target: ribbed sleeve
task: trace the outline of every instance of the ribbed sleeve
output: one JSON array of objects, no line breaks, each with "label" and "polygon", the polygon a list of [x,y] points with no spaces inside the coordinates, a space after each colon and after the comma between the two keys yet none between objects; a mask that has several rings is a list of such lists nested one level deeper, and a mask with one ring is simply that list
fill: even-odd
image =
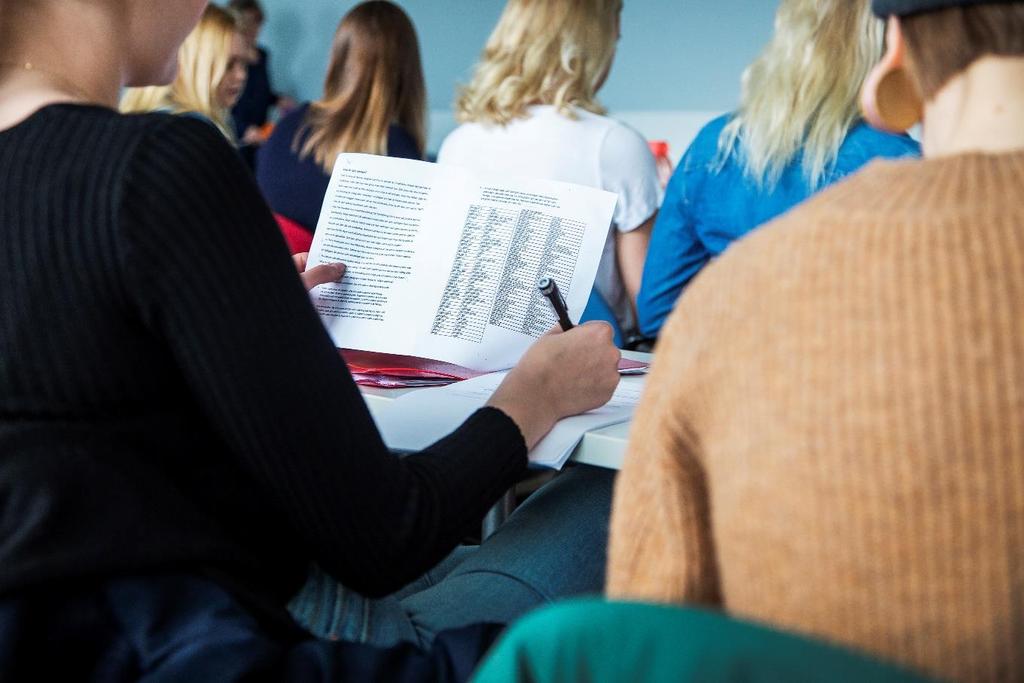
[{"label": "ribbed sleeve", "polygon": [[[104,110],[65,106],[47,108],[0,138],[0,160],[9,154],[15,163],[0,173],[1,218],[7,280],[0,337],[5,377],[0,433],[0,467],[31,476],[4,485],[28,504],[58,506],[62,515],[26,521],[23,508],[4,509],[4,539],[46,534],[46,551],[29,542],[12,546],[0,561],[10,560],[0,590],[33,582],[26,567],[43,563],[46,578],[186,566],[244,575],[275,596],[286,596],[312,560],[348,586],[371,596],[394,591],[442,559],[526,467],[526,447],[517,426],[499,410],[482,409],[453,434],[420,454],[398,459],[385,448],[360,394],[312,309],[276,226],[246,168],[216,130],[202,121],[167,116],[123,117]],[[29,409],[74,422],[73,435],[24,422]],[[71,485],[50,485],[74,461],[72,470],[92,496],[71,495]],[[47,329],[47,317],[71,314],[74,324]],[[33,452],[46,446],[48,458],[32,460]],[[74,556],[95,547],[86,563]]]}]

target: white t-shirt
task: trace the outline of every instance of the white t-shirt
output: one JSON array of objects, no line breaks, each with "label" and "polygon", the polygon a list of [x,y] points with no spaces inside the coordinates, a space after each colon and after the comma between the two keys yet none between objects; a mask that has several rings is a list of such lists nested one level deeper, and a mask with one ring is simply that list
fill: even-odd
[{"label": "white t-shirt", "polygon": [[641,226],[659,207],[662,197],[654,159],[643,136],[619,121],[578,109],[575,120],[559,114],[553,106],[537,105],[529,108],[529,118],[515,120],[504,127],[492,124],[470,123],[461,125],[446,138],[439,151],[438,162],[491,172],[563,181],[599,188],[616,193],[619,197],[598,271],[595,286],[615,313],[622,330],[634,328],[632,310],[618,273],[612,229],[627,232]]}]

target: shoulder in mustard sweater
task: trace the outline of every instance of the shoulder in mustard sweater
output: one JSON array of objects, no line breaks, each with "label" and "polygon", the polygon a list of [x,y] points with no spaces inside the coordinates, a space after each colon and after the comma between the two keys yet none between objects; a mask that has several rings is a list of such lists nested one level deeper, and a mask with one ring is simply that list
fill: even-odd
[{"label": "shoulder in mustard sweater", "polygon": [[608,583],[612,597],[714,605],[731,613],[830,640],[942,677],[966,680],[1004,680],[1024,678],[1024,388],[1024,153],[963,156],[924,161],[878,162],[748,237],[702,273],[681,300],[662,337],[614,499]]}]

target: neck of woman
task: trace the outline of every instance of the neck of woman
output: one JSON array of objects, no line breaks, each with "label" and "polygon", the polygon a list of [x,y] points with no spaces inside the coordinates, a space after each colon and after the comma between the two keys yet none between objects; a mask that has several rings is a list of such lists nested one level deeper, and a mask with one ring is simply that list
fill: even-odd
[{"label": "neck of woman", "polygon": [[123,59],[127,29],[119,18],[110,11],[109,3],[47,2],[0,2],[0,129],[4,129],[22,120],[43,106],[60,102],[78,102],[116,107],[124,77]]},{"label": "neck of woman", "polygon": [[925,107],[922,147],[925,157],[941,157],[973,152],[995,154],[1024,150],[1024,57],[984,57],[950,80]]}]

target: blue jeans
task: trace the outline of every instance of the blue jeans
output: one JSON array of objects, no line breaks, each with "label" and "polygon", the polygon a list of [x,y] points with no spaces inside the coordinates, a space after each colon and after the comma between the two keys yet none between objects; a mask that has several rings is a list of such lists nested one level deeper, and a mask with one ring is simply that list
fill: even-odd
[{"label": "blue jeans", "polygon": [[288,607],[298,622],[319,637],[384,646],[405,642],[428,648],[438,632],[478,623],[509,623],[533,608],[564,597],[602,593],[604,580],[609,515],[614,471],[580,465],[567,470],[528,498],[483,545],[459,547],[436,567],[405,588],[383,599],[368,599],[339,584],[315,567],[306,585]]}]

